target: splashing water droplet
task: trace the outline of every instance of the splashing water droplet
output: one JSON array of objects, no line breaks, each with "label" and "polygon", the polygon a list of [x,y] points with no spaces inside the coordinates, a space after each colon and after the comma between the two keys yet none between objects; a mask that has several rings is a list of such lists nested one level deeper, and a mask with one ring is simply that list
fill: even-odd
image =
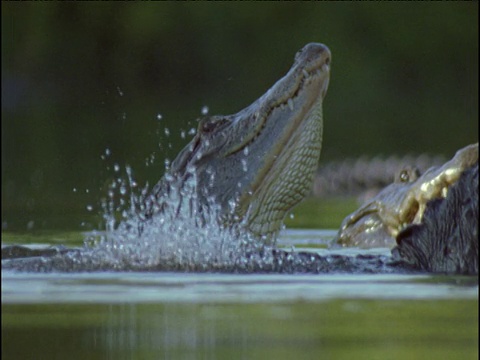
[{"label": "splashing water droplet", "polygon": [[241,162],[242,166],[242,170],[245,172],[249,171],[248,170],[248,165],[246,160],[244,159],[242,159]]},{"label": "splashing water droplet", "polygon": [[157,120],[160,120],[158,121],[162,120],[163,117],[160,113],[156,115]]},{"label": "splashing water droplet", "polygon": [[119,95],[122,96],[124,95],[123,91],[121,90],[119,86],[116,87],[116,88]]},{"label": "splashing water droplet", "polygon": [[201,114],[203,115],[207,115],[209,111],[209,107],[205,105],[201,108]]},{"label": "splashing water droplet", "polygon": [[111,155],[111,150],[108,148],[106,148],[104,152],[105,153],[100,156],[102,160],[104,160]]},{"label": "splashing water droplet", "polygon": [[[197,187],[197,172],[195,168],[187,165],[186,176],[180,180],[177,175],[168,172],[171,165],[171,159],[165,159],[166,174],[160,183],[151,188],[147,185],[139,188],[131,167],[113,164],[112,169],[117,174],[107,189],[108,195],[103,197],[101,204],[104,231],[100,235],[96,235],[91,251],[78,261],[83,261],[86,267],[96,266],[117,269],[180,269],[206,271],[204,270],[242,266],[246,269],[251,269],[254,253],[260,246],[256,238],[236,226],[222,226],[232,222],[236,224],[242,221],[238,214],[234,213],[238,206],[237,200],[221,206],[211,194],[201,192]],[[232,210],[233,215],[224,220],[219,214],[225,212],[224,205]],[[215,172],[210,170],[210,184],[215,185]],[[247,158],[242,161],[242,168],[247,172]],[[197,129],[191,128],[187,135],[195,135]],[[180,136],[185,139],[187,132],[181,129]],[[258,256],[257,262],[265,261],[262,254]],[[95,206],[87,205],[87,211],[93,211]],[[243,153],[247,157],[250,151],[244,148]],[[111,150],[107,149],[103,155],[109,156]],[[152,154],[151,162],[156,158]],[[166,135],[171,135],[167,128]],[[239,181],[238,186],[243,186]]]}]

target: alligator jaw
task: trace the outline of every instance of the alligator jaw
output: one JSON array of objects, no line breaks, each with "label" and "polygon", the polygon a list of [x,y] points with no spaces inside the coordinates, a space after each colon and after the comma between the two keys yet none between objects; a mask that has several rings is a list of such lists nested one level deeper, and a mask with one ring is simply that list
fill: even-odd
[{"label": "alligator jaw", "polygon": [[[229,156],[243,149],[255,140],[269,126],[281,126],[281,122],[290,124],[284,132],[288,138],[292,133],[294,128],[298,127],[312,108],[323,100],[327,90],[329,81],[331,54],[326,46],[319,44],[309,44],[296,54],[295,62],[287,74],[270,88],[265,94],[247,108],[234,115],[233,121],[240,127],[244,133],[241,138],[226,144],[224,156]],[[282,144],[282,140],[276,144],[279,148]],[[280,118],[288,119],[286,121]]]},{"label": "alligator jaw", "polygon": [[295,63],[285,77],[280,80],[263,96],[250,107],[261,121],[254,138],[247,144],[253,153],[263,150],[263,160],[248,159],[253,166],[254,176],[250,178],[249,191],[244,191],[238,199],[237,217],[245,215],[248,230],[270,241],[280,229],[284,217],[288,211],[305,197],[311,189],[315,169],[317,168],[321,147],[323,129],[322,102],[328,88],[331,56],[330,51],[322,44],[309,44],[297,54]]}]

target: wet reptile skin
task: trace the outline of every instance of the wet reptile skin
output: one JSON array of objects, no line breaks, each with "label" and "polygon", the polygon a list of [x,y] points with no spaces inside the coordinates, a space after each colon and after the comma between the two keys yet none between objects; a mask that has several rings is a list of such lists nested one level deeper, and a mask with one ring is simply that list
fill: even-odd
[{"label": "wet reptile skin", "polygon": [[382,190],[379,194],[368,201],[357,210],[344,219],[337,236],[337,242],[343,246],[374,247],[384,246],[391,247],[395,245],[395,239],[399,232],[408,225],[421,223],[427,202],[432,200],[446,197],[449,187],[456,183],[463,172],[478,161],[478,143],[458,150],[454,157],[441,166],[433,167],[420,175],[414,168],[405,168],[401,170],[393,183]]},{"label": "wet reptile skin", "polygon": [[[238,226],[267,243],[272,243],[281,228],[285,214],[311,192],[314,175],[318,165],[322,141],[323,125],[322,104],[329,84],[331,56],[330,50],[324,44],[310,43],[297,53],[291,69],[262,96],[244,109],[233,115],[216,115],[201,120],[197,133],[190,143],[184,148],[173,162],[169,171],[144,200],[139,212],[145,221],[164,211],[189,212],[194,216],[200,217],[214,208],[221,226]],[[178,201],[172,204],[172,192],[178,195]],[[184,190],[188,186],[190,190],[185,197]]]}]

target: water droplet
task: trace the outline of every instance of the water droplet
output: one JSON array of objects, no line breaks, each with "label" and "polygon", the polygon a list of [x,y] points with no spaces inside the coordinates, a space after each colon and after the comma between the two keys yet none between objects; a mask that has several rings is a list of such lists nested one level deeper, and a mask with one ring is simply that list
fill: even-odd
[{"label": "water droplet", "polygon": [[165,136],[168,136],[166,137],[170,136],[170,129],[169,128],[165,128],[164,131]]},{"label": "water droplet", "polygon": [[181,138],[184,139],[186,138],[186,131],[185,130],[181,130],[180,135]]},{"label": "water droplet", "polygon": [[119,172],[120,168],[121,167],[117,164],[114,164],[114,170],[115,172]]},{"label": "water droplet", "polygon": [[247,161],[244,159],[242,159],[241,162],[242,166],[242,170],[245,172],[249,171],[248,170]]},{"label": "water droplet", "polygon": [[92,211],[93,210],[93,206],[91,205],[87,205],[86,208],[88,211]]},{"label": "water droplet", "polygon": [[111,155],[111,150],[108,148],[106,148],[103,155],[101,155],[101,159],[104,160]]},{"label": "water droplet", "polygon": [[196,134],[196,130],[195,128],[191,128],[188,132],[188,135],[192,135],[192,136]]},{"label": "water droplet", "polygon": [[77,190],[76,188],[75,188],[73,188],[73,192],[75,192],[76,194]]},{"label": "water droplet", "polygon": [[119,95],[121,96],[125,95],[124,94],[118,85],[116,88]]},{"label": "water droplet", "polygon": [[158,121],[162,120],[163,117],[160,113],[156,115],[157,120],[160,120]]},{"label": "water droplet", "polygon": [[201,114],[203,115],[207,115],[209,111],[209,110],[208,106],[204,105],[201,110]]},{"label": "water droplet", "polygon": [[27,224],[27,228],[28,230],[32,230],[33,229],[35,224],[33,220],[30,220]]},{"label": "water droplet", "polygon": [[295,216],[292,212],[289,216],[290,219],[294,219]]}]

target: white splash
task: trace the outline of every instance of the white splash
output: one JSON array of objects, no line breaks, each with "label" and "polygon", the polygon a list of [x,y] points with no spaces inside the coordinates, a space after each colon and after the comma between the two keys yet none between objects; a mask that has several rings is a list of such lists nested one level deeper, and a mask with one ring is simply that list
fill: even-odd
[{"label": "white splash", "polygon": [[[162,270],[183,270],[208,271],[218,269],[248,267],[252,256],[258,256],[260,247],[258,240],[236,226],[222,226],[219,222],[219,207],[212,198],[208,207],[199,207],[198,202],[195,173],[191,172],[190,179],[180,187],[176,186],[175,178],[166,176],[171,183],[164,188],[170,191],[157,195],[154,200],[147,187],[138,192],[131,168],[127,166],[125,170],[126,177],[116,179],[110,186],[107,199],[102,204],[105,229],[98,237],[92,249],[92,238],[86,239],[85,243],[90,245],[90,251],[76,259],[79,265],[84,266],[86,262],[94,268],[102,267],[120,270],[143,270],[147,269]],[[152,200],[155,206],[163,210],[156,212],[150,219],[145,219],[145,204]]]}]

